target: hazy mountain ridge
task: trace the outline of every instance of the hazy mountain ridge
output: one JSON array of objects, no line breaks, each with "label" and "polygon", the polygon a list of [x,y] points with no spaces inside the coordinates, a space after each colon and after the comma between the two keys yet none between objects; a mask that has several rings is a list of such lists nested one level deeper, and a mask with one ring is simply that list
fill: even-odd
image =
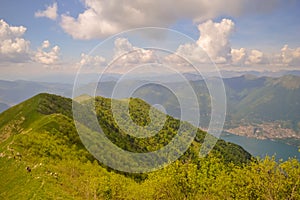
[{"label": "hazy mountain ridge", "polygon": [[[282,123],[281,126],[299,132],[299,128],[298,124],[300,121],[300,95],[300,79],[298,76],[288,75],[277,78],[263,77],[258,77],[251,75],[245,75],[243,76],[223,79],[226,91],[227,99],[227,115],[225,127],[230,128],[244,124],[249,125],[253,123],[262,124],[266,122]],[[180,106],[176,97],[168,92],[166,88],[155,84],[148,84],[136,90],[133,96],[138,97],[143,99],[151,104],[159,103],[166,108],[167,113],[175,117],[180,118]],[[197,80],[190,82],[198,97],[200,105],[201,122],[200,127],[207,127],[210,117],[210,96],[204,80]],[[104,83],[99,83],[97,89],[97,94],[108,97],[112,95],[112,90],[116,83],[114,82],[106,82]],[[185,90],[185,84],[178,82],[168,83],[180,90]],[[138,84],[142,85],[143,81],[138,82],[134,81],[124,81],[124,85],[131,87]],[[191,105],[189,109],[194,109],[196,105]]]},{"label": "hazy mountain ridge", "polygon": [[[259,137],[253,134],[255,128],[266,128],[266,135],[261,138],[276,138],[276,134],[281,137],[276,139],[295,138],[299,137],[300,107],[299,97],[300,91],[300,77],[293,75],[287,75],[280,77],[258,77],[254,75],[242,75],[244,76],[223,79],[225,86],[227,98],[227,114],[226,118],[225,129],[229,130],[241,126],[251,126],[252,131],[248,131],[247,136]],[[3,81],[0,89],[1,93],[0,103],[4,99],[11,104],[18,102],[29,97],[38,91],[43,90],[50,90],[54,93],[66,96],[71,96],[71,85],[62,84],[29,82],[23,81],[11,82]],[[176,118],[180,118],[181,112],[179,103],[177,97],[162,86],[154,84],[148,84],[134,92],[133,96],[140,98],[151,104],[160,104],[164,106],[168,114]],[[190,82],[199,99],[200,107],[201,122],[200,127],[207,127],[210,119],[210,97],[205,82],[201,78],[193,74],[186,74],[186,77],[192,79]],[[116,82],[108,77],[105,82],[97,83],[92,83],[80,86],[82,93],[93,95],[94,89],[97,85],[96,95],[110,97],[115,86]],[[126,80],[123,84],[129,87],[136,85],[143,85],[146,81],[135,79],[137,80]],[[174,87],[184,91],[186,86],[182,83],[178,82],[168,82]],[[285,129],[283,132],[288,132],[285,136],[279,134],[278,126]],[[240,135],[243,132],[238,129],[233,132]],[[189,109],[194,109],[196,105],[191,105]],[[269,126],[270,122],[274,124]],[[25,88],[24,90],[19,88]]]},{"label": "hazy mountain ridge", "polygon": [[0,102],[4,103],[11,106],[15,105],[33,96],[43,92],[52,93],[69,97],[71,96],[73,87],[71,84],[55,83],[40,82],[32,81],[16,80],[18,81],[8,81],[0,80]]}]

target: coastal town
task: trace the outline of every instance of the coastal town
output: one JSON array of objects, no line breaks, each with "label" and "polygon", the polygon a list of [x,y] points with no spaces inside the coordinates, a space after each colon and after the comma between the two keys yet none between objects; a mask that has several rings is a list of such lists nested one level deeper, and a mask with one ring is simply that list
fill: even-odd
[{"label": "coastal town", "polygon": [[260,124],[243,125],[233,128],[228,129],[225,131],[236,135],[237,135],[255,138],[258,139],[282,139],[291,138],[300,139],[300,133],[298,133],[292,129],[283,127],[281,125],[279,122],[275,122],[271,123],[272,122],[269,122]]}]

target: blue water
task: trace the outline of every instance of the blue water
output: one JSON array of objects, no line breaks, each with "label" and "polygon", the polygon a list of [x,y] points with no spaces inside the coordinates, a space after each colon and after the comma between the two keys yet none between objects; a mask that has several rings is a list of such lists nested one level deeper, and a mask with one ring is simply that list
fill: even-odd
[{"label": "blue water", "polygon": [[231,142],[237,144],[241,146],[247,151],[255,157],[259,156],[260,157],[262,158],[266,156],[266,155],[271,156],[275,155],[276,156],[276,160],[282,159],[284,160],[288,160],[288,158],[296,158],[300,161],[300,154],[298,150],[298,147],[285,144],[281,142],[269,140],[270,139],[262,140],[256,139],[243,136],[239,136],[228,133],[223,133],[220,138],[228,142]]}]

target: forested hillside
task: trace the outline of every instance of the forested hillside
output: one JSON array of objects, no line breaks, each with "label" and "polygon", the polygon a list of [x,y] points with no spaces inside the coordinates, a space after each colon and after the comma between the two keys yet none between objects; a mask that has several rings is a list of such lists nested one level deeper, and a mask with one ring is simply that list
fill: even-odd
[{"label": "forested hillside", "polygon": [[[272,159],[268,158],[261,160],[253,158],[239,146],[220,140],[209,154],[204,158],[198,158],[199,149],[206,133],[198,129],[196,138],[189,149],[179,160],[160,170],[144,174],[133,174],[116,171],[98,162],[84,147],[77,133],[73,120],[71,99],[49,94],[40,94],[4,112],[0,115],[0,196],[4,199],[259,199],[300,199],[300,162],[294,159],[285,162],[277,163]],[[139,152],[146,152],[158,149],[170,141],[176,132],[179,121],[169,116],[162,130],[156,135],[147,139],[132,138],[119,129],[113,120],[110,107],[111,99],[97,97],[95,101],[97,117],[107,137],[117,145],[128,151]],[[130,116],[137,124],[144,125],[149,123],[149,112],[150,106],[141,99],[128,99],[130,106]],[[124,100],[118,101],[121,107]],[[91,100],[85,100],[87,106]]]}]

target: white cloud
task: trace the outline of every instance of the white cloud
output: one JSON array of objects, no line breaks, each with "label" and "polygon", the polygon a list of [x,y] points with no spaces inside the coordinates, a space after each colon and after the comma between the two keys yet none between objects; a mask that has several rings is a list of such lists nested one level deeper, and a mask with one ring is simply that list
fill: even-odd
[{"label": "white cloud", "polygon": [[58,46],[54,46],[51,50],[47,51],[44,51],[44,50],[49,48],[50,46],[50,42],[47,40],[42,43],[41,48],[38,49],[37,52],[34,53],[34,57],[32,59],[37,62],[46,65],[50,65],[54,64],[58,61],[59,57],[60,49]]},{"label": "white cloud", "polygon": [[137,66],[145,64],[154,63],[158,62],[158,57],[154,51],[136,47],[129,42],[127,38],[117,38],[114,42],[114,53],[112,56],[112,60],[109,60],[109,65],[108,65],[108,60],[100,55],[89,55],[82,53],[81,56],[81,60],[76,64],[76,68],[82,67],[81,70],[86,71],[103,69],[107,66],[106,72],[117,73],[122,73],[132,69]]},{"label": "white cloud", "polygon": [[30,42],[22,38],[23,34],[26,32],[26,28],[22,26],[11,26],[1,19],[0,22],[0,57],[2,61],[7,61],[20,62],[25,60],[28,59]]},{"label": "white cloud", "polygon": [[219,23],[215,23],[210,20],[199,25],[200,37],[195,43],[184,44],[179,46],[175,54],[167,56],[164,60],[167,63],[176,66],[187,67],[188,63],[176,55],[179,55],[197,64],[201,64],[210,63],[210,59],[206,56],[206,52],[210,56],[211,60],[218,64],[219,67],[226,67],[230,66],[237,67],[242,67],[255,68],[255,67],[273,70],[275,69],[282,69],[287,66],[294,67],[300,67],[300,47],[296,48],[290,48],[286,45],[277,53],[272,53],[272,54],[255,49],[242,48],[238,49],[232,48],[230,44],[230,36],[235,29],[234,24],[231,20],[224,19]]},{"label": "white cloud", "polygon": [[210,20],[206,22],[199,25],[198,28],[201,34],[199,39],[197,42],[198,45],[204,49],[214,62],[219,63],[225,63],[229,60],[231,59],[231,47],[229,42],[229,38],[232,33],[234,29],[235,25],[233,21],[229,19],[224,19],[219,23],[214,23],[214,22]]},{"label": "white cloud", "polygon": [[[233,32],[235,27],[233,22],[228,19],[224,19],[220,22],[213,22],[210,20],[199,25],[200,35],[199,39],[195,43],[191,43],[180,45],[174,54],[166,55],[157,55],[155,51],[146,49],[139,48],[130,43],[127,38],[117,38],[114,42],[114,51],[112,67],[108,72],[122,73],[139,65],[155,63],[162,64],[166,64],[173,67],[177,70],[187,72],[192,70],[192,65],[185,60],[186,59],[208,70],[211,66],[211,60],[217,63],[219,67],[233,67],[233,69],[238,70],[236,67],[246,67],[249,69],[265,69],[273,70],[277,67],[282,68],[283,66],[300,64],[300,48],[291,49],[286,45],[282,48],[280,53],[271,55],[256,49],[238,48],[240,49],[231,48],[230,42],[230,36]],[[106,62],[104,58],[100,56],[92,57],[82,54],[81,64],[92,63],[98,63]],[[270,60],[275,62],[271,64]]]},{"label": "white cloud", "polygon": [[271,9],[276,6],[277,0],[268,0],[268,2],[262,4],[260,0],[254,0],[250,1],[246,0],[229,0],[225,1],[215,0],[196,0],[176,1],[172,0],[156,1],[124,0],[122,1],[116,0],[82,0],[86,8],[84,12],[80,13],[77,18],[65,14],[61,16],[61,26],[66,33],[70,34],[73,38],[80,39],[89,39],[105,37],[127,29],[139,27],[152,26],[168,27],[180,19],[191,19],[196,23],[202,23],[202,22],[222,15],[237,16],[243,13],[252,12],[258,10],[262,11]]},{"label": "white cloud", "polygon": [[77,67],[82,67],[80,66],[89,67],[101,67],[105,66],[106,62],[106,59],[104,57],[100,56],[93,56],[82,53],[81,55],[81,59],[78,64],[77,62]]},{"label": "white cloud", "polygon": [[41,47],[35,51],[30,48],[30,41],[24,39],[23,36],[26,31],[26,28],[22,26],[11,26],[4,21],[5,20],[0,20],[0,58],[2,62],[24,63],[29,62],[36,62],[42,64],[48,65],[55,64],[59,58],[60,47],[55,46],[47,52],[43,50],[50,48],[50,43],[47,39],[42,43]]},{"label": "white cloud", "polygon": [[44,42],[43,40],[42,47],[43,49],[48,48],[49,48],[50,44],[51,43],[47,40],[45,40]]},{"label": "white cloud", "polygon": [[294,48],[289,48],[288,45],[284,45],[284,46],[281,50],[281,55],[280,55],[282,63],[286,65],[300,65],[300,47],[293,49]]},{"label": "white cloud", "polygon": [[247,65],[247,67],[260,66],[264,65],[269,67],[270,68],[277,68],[277,69],[291,66],[296,67],[300,67],[300,47],[296,48],[289,48],[288,45],[284,45],[281,49],[280,51],[270,54],[254,49],[247,49],[243,48],[239,49],[233,49],[231,50],[232,60],[232,64],[236,66],[240,66]]},{"label": "white cloud", "polygon": [[209,59],[204,51],[199,45],[195,44],[183,44],[185,45],[180,45],[178,49],[177,48],[177,53],[185,58],[189,59],[191,61],[195,61],[201,63],[205,62],[209,62]]},{"label": "white cloud", "polygon": [[135,49],[132,44],[127,40],[129,39],[123,38],[117,38],[114,43],[114,57],[116,57],[120,56],[125,53],[128,52],[133,51]]},{"label": "white cloud", "polygon": [[[65,14],[61,15],[61,22],[60,24],[63,29],[74,38],[79,39],[88,39],[97,38],[100,36],[107,36],[116,33],[120,31],[119,25],[111,20],[106,18],[103,14],[107,8],[109,10],[109,6],[104,4],[109,4],[110,2],[99,1],[95,0],[84,0],[85,6],[88,8],[84,12],[79,14],[77,19],[74,18]],[[111,16],[120,14],[118,12],[110,13]],[[111,3],[113,4],[117,3],[112,1]],[[123,3],[117,2],[119,4]]]},{"label": "white cloud", "polygon": [[0,21],[0,38],[4,40],[8,39],[12,39],[20,37],[25,33],[27,29],[25,27],[21,26],[9,26],[2,18]]},{"label": "white cloud", "polygon": [[244,64],[247,57],[247,53],[245,48],[241,48],[239,49],[231,49],[232,63],[235,65],[242,65]]},{"label": "white cloud", "polygon": [[29,52],[28,51],[28,49],[29,41],[24,40],[23,38],[15,38],[14,40],[10,39],[2,41],[1,48],[1,54],[5,55],[9,57],[15,57],[19,55],[20,54]]},{"label": "white cloud", "polygon": [[114,47],[115,52],[114,57],[116,59],[116,63],[115,64],[122,66],[130,66],[134,65],[141,64],[153,63],[158,62],[158,58],[154,51],[140,48],[134,46],[125,38],[117,38],[114,43],[115,45],[115,49]]},{"label": "white cloud", "polygon": [[44,17],[48,18],[52,20],[56,20],[58,15],[57,12],[57,3],[56,2],[52,4],[54,5],[52,5],[47,6],[47,8],[45,10],[41,11],[40,10],[36,12],[35,13],[35,17]]},{"label": "white cloud", "polygon": [[253,66],[265,64],[269,64],[269,60],[265,53],[264,53],[261,51],[255,49],[251,49],[242,48],[238,49],[232,49],[231,52],[232,60],[231,64],[235,65],[236,66],[245,66],[243,65]]},{"label": "white cloud", "polygon": [[267,58],[264,53],[258,50],[251,50],[245,63],[245,64],[250,65],[263,64],[267,64]]},{"label": "white cloud", "polygon": [[[193,62],[198,63],[210,63],[212,59],[216,63],[226,63],[231,60],[231,48],[229,38],[232,33],[234,29],[234,22],[228,19],[224,19],[219,23],[209,20],[199,25],[198,28],[200,32],[200,36],[196,43],[192,44],[188,44],[180,45],[176,52],[178,54],[184,57]],[[168,58],[170,61],[171,57]]]}]

